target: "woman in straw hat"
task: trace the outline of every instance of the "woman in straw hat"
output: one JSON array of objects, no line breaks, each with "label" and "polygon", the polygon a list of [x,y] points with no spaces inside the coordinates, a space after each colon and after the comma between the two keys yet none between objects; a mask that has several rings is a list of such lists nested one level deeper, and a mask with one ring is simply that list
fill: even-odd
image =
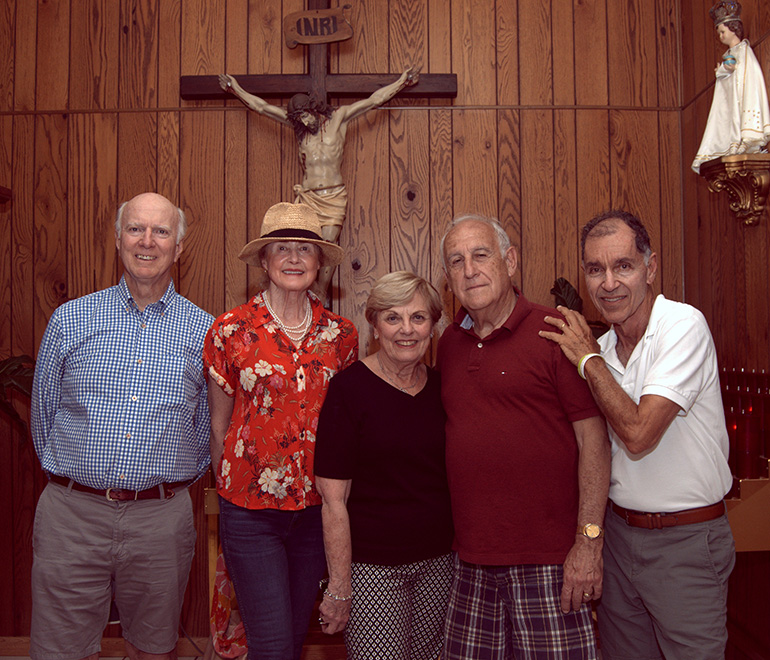
[{"label": "woman in straw hat", "polygon": [[441,650],[452,575],[451,549],[453,530],[445,461],[445,417],[441,402],[439,376],[422,361],[442,311],[441,297],[430,283],[413,273],[401,271],[381,276],[368,297],[365,314],[379,343],[379,350],[357,362],[333,379],[319,420],[316,471],[318,489],[323,499],[323,516],[329,580],[320,608],[322,631],[332,634],[344,628],[348,659],[436,660]]},{"label": "woman in straw hat", "polygon": [[325,570],[320,499],[313,482],[313,461],[318,417],[331,376],[357,359],[358,335],[352,323],[328,311],[310,290],[322,266],[336,266],[344,254],[341,247],[323,240],[318,216],[311,208],[301,204],[279,203],[266,211],[259,238],[245,245],[238,257],[264,271],[264,287],[254,298],[217,318],[207,336],[203,359],[208,370],[212,465],[215,470],[220,508],[220,533],[225,563],[231,576],[245,630],[250,658],[284,660],[299,659],[318,586]]}]

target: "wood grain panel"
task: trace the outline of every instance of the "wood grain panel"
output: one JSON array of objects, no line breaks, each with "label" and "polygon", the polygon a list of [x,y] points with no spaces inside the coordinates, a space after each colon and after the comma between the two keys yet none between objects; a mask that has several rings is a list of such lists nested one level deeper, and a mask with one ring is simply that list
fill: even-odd
[{"label": "wood grain panel", "polygon": [[[0,433],[4,439],[0,446],[0,497],[5,506],[0,507],[0,527],[4,532],[0,538],[0,564],[3,568],[0,572],[0,586],[4,594],[10,595],[14,594],[14,574],[13,570],[14,548],[14,535],[5,532],[13,529],[13,472],[14,468],[12,447],[11,442],[17,441],[10,424],[3,415],[0,419]],[[5,634],[12,634],[13,628],[13,607],[2,607],[0,611],[0,630]],[[7,357],[7,353],[4,349],[0,355]]]},{"label": "wood grain panel", "polygon": [[14,53],[15,16],[16,12],[14,0],[0,0],[0,111],[13,110],[13,101],[14,91],[13,87],[15,66]]},{"label": "wood grain panel", "polygon": [[126,109],[156,107],[158,92],[158,44],[160,40],[158,33],[158,3],[154,0],[121,0],[120,33],[120,74],[119,97],[120,107]]},{"label": "wood grain panel", "polygon": [[[553,143],[554,147],[553,166],[554,187],[555,267],[555,276],[565,278],[576,287],[582,274],[578,249],[580,224],[577,209],[577,188],[575,184],[577,165],[576,138],[576,114],[574,110],[556,110],[553,114]],[[553,305],[552,297],[548,304]]]},{"label": "wood grain panel", "polygon": [[607,22],[609,29],[608,50],[611,55],[609,59],[609,99],[611,105],[630,106],[653,106],[657,104],[657,58],[655,50],[655,5],[645,0],[630,0],[624,3],[607,2]]},{"label": "wood grain panel", "polygon": [[553,86],[554,82],[553,71],[553,55],[551,13],[551,3],[538,0],[518,0],[520,33],[518,40],[520,52],[520,97],[522,105],[550,105],[553,101]]},{"label": "wood grain panel", "polygon": [[67,265],[68,295],[73,299],[115,284],[116,255],[114,223],[117,177],[117,117],[113,114],[74,114],[70,120],[71,132],[68,169],[70,173],[68,185],[69,208],[68,213],[75,230],[68,232],[67,239],[68,260]]},{"label": "wood grain panel", "polygon": [[[181,30],[185,37],[182,41],[180,70],[182,75],[199,75],[223,72],[224,66],[225,6],[225,0],[186,0],[182,5]],[[182,101],[182,106],[199,105],[206,102]]]},{"label": "wood grain panel", "polygon": [[[520,81],[519,76],[520,47],[519,40],[519,20],[517,2],[502,2],[497,4],[496,19],[496,35],[497,103],[501,105],[518,105],[520,97],[519,92]],[[522,47],[525,66],[530,66],[531,56],[525,43]]]},{"label": "wood grain panel", "polygon": [[67,194],[67,167],[68,121],[65,115],[41,115],[36,118],[35,133],[35,199],[34,212],[35,236],[34,277],[37,285],[35,291],[35,344],[37,347],[53,310],[68,299],[66,259],[66,232],[68,213],[66,198]]},{"label": "wood grain panel", "polygon": [[677,147],[679,136],[679,113],[673,112],[660,112],[658,116],[659,146],[660,216],[660,243],[654,248],[659,256],[659,279],[663,293],[672,300],[684,301],[682,227],[682,200],[683,196],[681,174],[683,167],[682,157]]},{"label": "wood grain panel", "polygon": [[68,107],[69,53],[71,47],[69,30],[70,26],[70,0],[60,0],[56,2],[38,3],[37,24],[36,89],[36,110],[48,110]]},{"label": "wood grain panel", "polygon": [[276,74],[281,72],[281,54],[285,49],[281,34],[281,23],[282,19],[280,3],[276,2],[249,2],[248,29],[248,73],[261,73]]},{"label": "wood grain panel", "polygon": [[680,64],[679,44],[680,40],[677,30],[680,24],[678,4],[677,0],[657,0],[655,8],[656,13],[655,24],[657,63],[657,103],[662,106],[672,107],[680,104],[679,94]]},{"label": "wood grain panel", "polygon": [[[10,283],[11,275],[13,240],[12,206],[9,200],[0,204],[0,225],[3,229],[0,233],[0,282]],[[12,159],[13,131],[13,117],[0,115],[0,184],[9,189],[12,182],[13,163]],[[12,333],[12,290],[10,286],[0,287],[0,360],[10,354]]]},{"label": "wood grain panel", "polygon": [[[614,60],[616,53],[608,47],[608,35],[607,0],[585,0],[574,3],[574,34],[578,36],[579,49],[574,68],[576,102],[580,105],[606,105],[609,97],[608,84],[610,52]],[[614,33],[615,28],[612,22]]]},{"label": "wood grain panel", "polygon": [[[745,262],[742,267],[745,277],[746,307],[746,328],[751,328],[752,332],[746,336],[747,355],[745,362],[740,363],[749,368],[763,368],[767,361],[767,348],[770,344],[770,296],[768,296],[768,260],[767,221],[760,226],[740,227],[744,246]],[[764,301],[765,305],[757,302]]]},{"label": "wood grain panel", "polygon": [[[427,22],[428,10],[427,6],[428,0],[391,0],[390,5],[389,30],[389,70],[395,72],[401,72],[411,65],[421,66],[424,71],[428,62],[427,38],[428,30]],[[427,101],[420,99],[396,101],[400,105],[426,105]]]},{"label": "wood grain panel", "polygon": [[[498,162],[498,219],[517,248],[521,247],[522,239],[521,180],[520,144],[520,112],[516,110],[499,110],[497,114]],[[521,289],[521,270],[517,269],[513,281],[515,286]]]},{"label": "wood grain panel", "polygon": [[30,146],[34,144],[35,134],[35,118],[31,115],[21,115],[13,118],[13,199],[11,207],[13,231],[13,244],[12,267],[9,281],[12,293],[13,323],[12,327],[11,350],[13,354],[26,354],[35,356],[37,347],[34,335],[31,329],[35,327],[33,314],[36,282],[35,273],[35,229],[34,214],[35,150]]},{"label": "wood grain panel", "polygon": [[13,44],[15,48],[14,69],[14,74],[9,80],[13,82],[14,98],[14,108],[18,111],[35,109],[37,102],[36,95],[37,43],[37,3],[31,2],[18,2],[18,0],[9,0],[14,1],[15,9],[15,40]]},{"label": "wood grain panel", "polygon": [[497,217],[499,212],[497,201],[499,197],[497,187],[497,157],[496,112],[492,110],[458,110],[453,113],[453,158],[454,214],[459,215],[466,213],[477,213],[491,217]]},{"label": "wood grain panel", "polygon": [[354,322],[360,333],[360,356],[365,356],[370,351],[368,325],[363,314],[366,299],[375,281],[390,270],[389,258],[390,250],[389,205],[390,196],[388,168],[389,130],[387,112],[371,112],[358,119],[348,132],[346,148],[346,168],[342,175],[348,186],[349,196],[347,218],[339,241],[345,250],[345,257],[339,268],[339,313]]},{"label": "wood grain panel", "polygon": [[[294,73],[305,73],[307,69],[307,47],[303,46],[299,46],[293,49],[288,49],[285,44],[285,40],[282,41],[280,50],[281,56],[281,72],[289,74]],[[303,11],[306,7],[305,0],[283,0],[282,17],[295,12]],[[279,31],[282,33],[282,23]]]},{"label": "wood grain panel", "polygon": [[[158,39],[157,51],[158,61],[158,87],[157,100],[158,106],[162,108],[179,106],[179,80],[181,73],[181,43],[179,39],[167,38]],[[182,0],[160,0],[158,15],[158,34],[163,35],[172,35],[181,34],[181,22]]]},{"label": "wood grain panel", "polygon": [[[609,111],[604,110],[576,110],[576,140],[578,157],[576,165],[577,215],[579,231],[595,215],[611,207],[610,156]],[[584,314],[589,321],[600,321],[601,317],[588,296],[582,272],[575,282],[571,282],[581,294],[584,304]]]},{"label": "wood grain panel", "polygon": [[553,110],[521,110],[521,133],[528,138],[521,143],[522,238],[519,254],[519,265],[522,275],[522,292],[530,300],[537,303],[553,306],[553,300],[549,292],[554,280],[555,255],[554,200],[554,184],[553,180],[554,162],[554,129]]},{"label": "wood grain panel", "polygon": [[391,250],[389,262],[389,270],[408,270],[430,280],[432,267],[429,215],[429,157],[430,137],[428,111],[409,112],[392,110],[390,114],[390,216]]},{"label": "wood grain panel", "polygon": [[[159,112],[157,116],[157,176],[156,191],[175,202],[180,199],[180,154],[179,146],[180,138],[180,112]],[[191,222],[195,221],[194,217]]]},{"label": "wood grain panel", "polygon": [[384,73],[388,71],[389,59],[388,55],[390,35],[389,36],[388,3],[380,2],[376,0],[361,0],[353,4],[351,15],[351,24],[355,27],[352,39],[339,43],[339,72]]},{"label": "wood grain panel", "polygon": [[[427,42],[428,56],[428,71],[432,73],[452,73],[452,0],[428,0],[428,38]],[[433,106],[452,105],[452,99],[430,99],[429,104]]]},{"label": "wood grain panel", "polygon": [[222,155],[224,144],[224,118],[220,112],[208,111],[182,114],[180,130],[180,205],[195,222],[195,228],[185,240],[185,250],[180,258],[180,280],[177,284],[179,292],[204,310],[224,310],[223,235],[224,184],[224,166]]},{"label": "wood grain panel", "polygon": [[[576,101],[575,92],[575,61],[576,55],[574,45],[574,19],[572,3],[554,2],[552,6],[553,75],[553,100],[556,105],[574,105]],[[581,39],[581,52],[582,46],[585,40]]]},{"label": "wood grain panel", "polygon": [[156,113],[124,112],[119,114],[118,133],[118,154],[119,160],[117,194],[117,203],[119,204],[142,192],[157,190],[157,150],[158,146],[157,131],[157,117]]},{"label": "wood grain panel", "polygon": [[452,125],[451,110],[430,110],[430,201],[432,272],[431,281],[442,294],[446,310],[451,313],[452,297],[446,286],[440,248],[440,242],[453,216],[452,142]]},{"label": "wood grain panel", "polygon": [[119,36],[119,4],[113,0],[79,0],[72,5],[71,18],[71,58],[78,65],[71,70],[69,93],[69,107],[73,109],[111,109],[116,107],[118,96]]},{"label": "wood grain panel", "polygon": [[458,93],[455,105],[491,105],[496,103],[496,56],[494,40],[494,12],[489,12],[489,3],[484,0],[465,0],[464,7],[452,12],[452,71],[458,75]]},{"label": "wood grain panel", "polygon": [[247,187],[247,114],[229,112],[225,119],[224,183],[225,187],[223,227],[224,245],[224,305],[222,310],[212,310],[215,315],[233,308],[247,300],[247,266],[237,256],[248,239],[248,216],[247,205],[241,201],[249,198]]}]

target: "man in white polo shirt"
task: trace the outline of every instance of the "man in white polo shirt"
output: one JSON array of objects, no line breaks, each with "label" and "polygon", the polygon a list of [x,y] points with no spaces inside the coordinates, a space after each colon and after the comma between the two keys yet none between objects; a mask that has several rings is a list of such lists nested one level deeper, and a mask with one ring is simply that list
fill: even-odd
[{"label": "man in white polo shirt", "polygon": [[604,586],[598,618],[603,660],[626,658],[722,660],[725,652],[727,581],[735,561],[734,544],[722,501],[733,480],[727,462],[728,444],[714,343],[705,319],[697,309],[653,294],[652,287],[657,268],[657,256],[651,251],[648,233],[640,221],[630,213],[615,210],[598,215],[583,228],[581,240],[584,275],[591,300],[613,328],[596,341],[581,314],[559,307],[567,322],[552,317],[544,319],[562,331],[539,333],[557,343],[587,381],[608,423],[613,454],[608,512],[605,517]]}]

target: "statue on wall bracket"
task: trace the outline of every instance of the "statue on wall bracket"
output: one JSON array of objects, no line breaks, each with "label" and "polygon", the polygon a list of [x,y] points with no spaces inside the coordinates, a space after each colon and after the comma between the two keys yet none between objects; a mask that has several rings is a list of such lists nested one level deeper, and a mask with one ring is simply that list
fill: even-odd
[{"label": "statue on wall bracket", "polygon": [[770,110],[765,82],[759,63],[744,35],[740,3],[736,0],[720,0],[709,11],[719,39],[728,48],[715,70],[716,78],[712,103],[705,131],[697,154],[692,164],[692,169],[706,178],[712,192],[728,191],[730,199],[730,208],[739,220],[747,225],[756,224],[764,210],[770,178],[770,156],[767,152],[767,145],[770,140]]}]

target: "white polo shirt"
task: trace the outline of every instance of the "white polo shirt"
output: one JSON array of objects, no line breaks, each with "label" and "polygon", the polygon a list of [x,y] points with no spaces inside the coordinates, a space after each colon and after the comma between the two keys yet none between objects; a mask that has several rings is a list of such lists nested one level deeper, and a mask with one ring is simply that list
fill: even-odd
[{"label": "white polo shirt", "polygon": [[655,300],[646,332],[634,349],[625,368],[618,359],[616,349],[617,336],[613,328],[599,339],[602,354],[613,376],[627,394],[638,404],[642,396],[652,394],[668,398],[681,409],[656,446],[639,455],[630,454],[608,423],[612,447],[612,467],[609,497],[621,507],[648,512],[671,512],[713,504],[721,500],[733,483],[727,460],[729,447],[719,380],[715,348],[706,320],[700,311],[686,304],[670,301],[660,294]]}]

